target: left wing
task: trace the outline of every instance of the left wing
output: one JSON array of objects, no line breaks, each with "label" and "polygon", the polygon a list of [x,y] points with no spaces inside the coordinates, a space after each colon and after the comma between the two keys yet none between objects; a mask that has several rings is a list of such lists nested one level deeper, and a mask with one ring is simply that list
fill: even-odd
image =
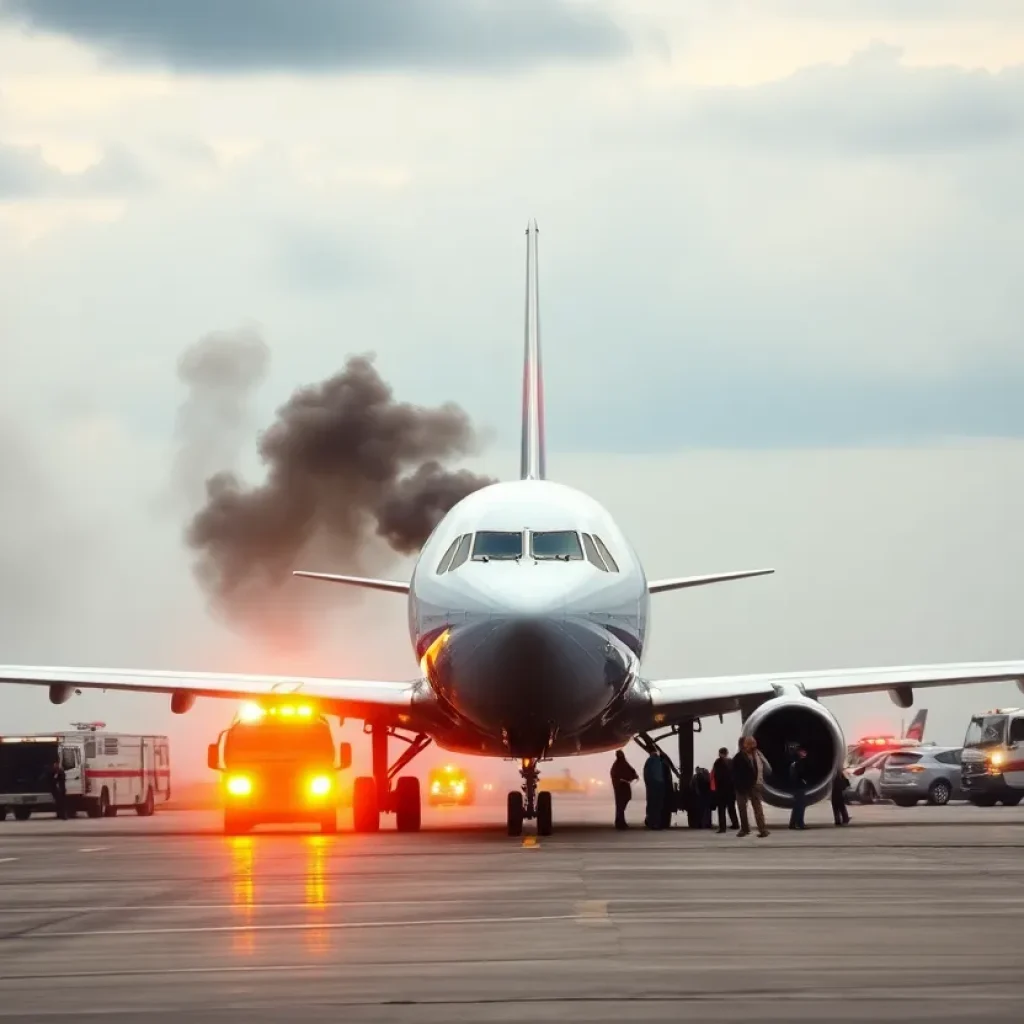
[{"label": "left wing", "polygon": [[671,721],[676,716],[723,714],[739,710],[745,698],[772,697],[787,688],[796,688],[812,698],[890,690],[894,699],[908,697],[913,689],[976,683],[1013,682],[1024,692],[1024,661],[965,663],[728,676],[657,680],[646,681],[653,709],[659,720]]},{"label": "left wing", "polygon": [[50,698],[53,703],[64,703],[77,688],[170,694],[185,711],[196,696],[235,699],[270,699],[299,695],[317,700],[326,712],[352,718],[394,717],[410,708],[422,681],[393,682],[301,676],[288,677],[236,674],[26,666],[0,666],[0,684],[19,684],[51,687]]}]

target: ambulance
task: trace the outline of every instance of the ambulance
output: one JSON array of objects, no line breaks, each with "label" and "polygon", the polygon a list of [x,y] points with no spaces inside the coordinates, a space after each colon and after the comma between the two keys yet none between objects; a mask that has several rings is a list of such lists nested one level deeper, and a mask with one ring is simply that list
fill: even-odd
[{"label": "ambulance", "polygon": [[1024,709],[997,709],[972,717],[966,733],[961,756],[961,783],[966,798],[976,806],[990,807],[999,802],[1006,806],[1017,806],[1024,797]]},{"label": "ambulance", "polygon": [[72,731],[38,735],[0,735],[0,821],[12,813],[15,820],[24,821],[37,812],[56,812],[49,786],[49,774],[54,763],[59,760],[64,770],[69,818],[82,810],[91,818],[113,817],[121,810],[133,810],[140,816],[152,816],[157,806],[169,802],[171,790],[169,743],[167,737],[104,732],[105,723],[74,723]]}]

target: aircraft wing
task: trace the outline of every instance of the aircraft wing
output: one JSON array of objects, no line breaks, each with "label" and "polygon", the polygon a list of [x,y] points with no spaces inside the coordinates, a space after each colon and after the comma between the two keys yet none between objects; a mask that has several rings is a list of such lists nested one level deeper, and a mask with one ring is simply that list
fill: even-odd
[{"label": "aircraft wing", "polygon": [[978,683],[1015,682],[1024,693],[1024,661],[1005,661],[798,672],[655,680],[646,681],[657,722],[693,715],[723,714],[738,710],[750,698],[771,697],[785,690],[800,689],[812,698],[881,691],[905,692],[912,689]]},{"label": "aircraft wing", "polygon": [[261,699],[299,695],[315,700],[329,713],[355,718],[396,716],[410,707],[421,681],[395,682],[301,676],[280,676],[111,669],[23,666],[0,666],[0,683],[51,687],[51,700],[62,704],[76,688],[150,693],[179,694],[185,697],[206,697],[236,699]]}]

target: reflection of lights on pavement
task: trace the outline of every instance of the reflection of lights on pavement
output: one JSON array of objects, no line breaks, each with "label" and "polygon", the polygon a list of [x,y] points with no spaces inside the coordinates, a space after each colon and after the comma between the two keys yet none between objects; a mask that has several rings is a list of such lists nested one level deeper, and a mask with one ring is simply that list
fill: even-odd
[{"label": "reflection of lights on pavement", "polygon": [[[253,840],[249,837],[232,837],[230,841],[231,847],[231,884],[234,915],[241,918],[241,923],[245,926],[251,925],[255,900],[254,871],[254,853]],[[242,929],[233,933],[233,947],[236,952],[250,954],[255,950],[255,932],[246,927]]]},{"label": "reflection of lights on pavement", "polygon": [[[305,882],[305,903],[308,912],[318,911],[317,918],[326,909],[327,899],[327,889],[325,867],[328,845],[326,838],[321,835],[311,835],[306,838],[307,858]],[[319,953],[327,952],[329,945],[329,932],[321,928],[314,928],[304,931],[305,945],[310,952]]]}]

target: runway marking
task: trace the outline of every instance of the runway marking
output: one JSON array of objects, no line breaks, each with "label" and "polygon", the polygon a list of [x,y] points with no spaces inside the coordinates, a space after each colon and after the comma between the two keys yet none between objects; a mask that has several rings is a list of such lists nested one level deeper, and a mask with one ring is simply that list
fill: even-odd
[{"label": "runway marking", "polygon": [[110,847],[92,847],[88,848],[83,848],[78,852],[87,853],[98,852],[102,852],[110,849]]},{"label": "runway marking", "polygon": [[534,836],[528,836],[524,837],[522,843],[522,848],[531,849],[539,848],[540,845],[538,839]]},{"label": "runway marking", "polygon": [[576,914],[551,915],[387,921],[274,924],[261,925],[255,924],[215,926],[186,926],[157,928],[35,932],[17,936],[13,939],[0,939],[0,943],[7,941],[23,941],[35,939],[107,937],[120,936],[130,937],[152,935],[224,933],[246,933],[280,931],[333,931],[390,928],[429,927],[434,928],[447,925],[503,925],[515,923],[532,923],[576,920]]},{"label": "runway marking", "polygon": [[16,857],[7,857],[5,858],[0,858],[0,863],[4,863],[13,862],[19,859]]}]

